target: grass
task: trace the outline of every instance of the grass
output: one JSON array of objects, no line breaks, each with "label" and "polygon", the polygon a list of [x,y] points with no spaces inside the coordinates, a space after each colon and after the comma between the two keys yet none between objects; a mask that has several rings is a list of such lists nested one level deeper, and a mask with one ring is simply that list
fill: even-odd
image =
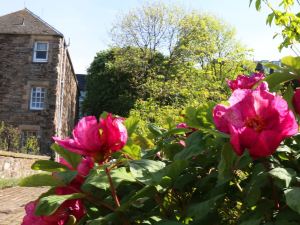
[{"label": "grass", "polygon": [[21,179],[20,178],[16,178],[4,179],[0,178],[0,189],[4,189],[5,188],[17,186]]}]

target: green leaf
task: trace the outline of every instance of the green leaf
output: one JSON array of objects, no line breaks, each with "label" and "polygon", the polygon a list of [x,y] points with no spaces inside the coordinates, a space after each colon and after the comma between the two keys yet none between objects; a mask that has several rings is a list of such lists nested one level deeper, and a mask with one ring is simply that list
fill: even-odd
[{"label": "green leaf", "polygon": [[188,165],[188,162],[185,160],[178,160],[174,161],[170,164],[154,174],[154,178],[158,184],[159,183],[160,183],[163,178],[164,177],[168,177],[172,179],[173,181],[179,177],[182,172],[182,171],[186,169]]},{"label": "green leaf", "polygon": [[128,155],[132,158],[136,160],[142,159],[141,158],[141,147],[137,145],[133,144],[129,145],[125,145],[122,150],[122,152]]},{"label": "green leaf", "polygon": [[60,163],[49,160],[39,160],[35,162],[34,162],[32,166],[31,165],[31,169],[36,170],[41,170],[49,172],[60,172],[64,171],[69,170],[66,166]]},{"label": "green leaf", "polygon": [[293,187],[284,191],[285,196],[287,205],[293,210],[299,214],[300,214],[300,200],[299,202],[300,196],[300,187]]},{"label": "green leaf", "polygon": [[221,184],[228,181],[232,178],[233,173],[232,172],[234,165],[235,162],[237,158],[237,156],[233,150],[231,145],[230,143],[226,143],[223,147],[221,154],[221,160],[218,166],[218,183]]},{"label": "green leaf", "polygon": [[[81,188],[84,190],[89,190],[89,186],[91,185],[98,188],[106,190],[110,187],[109,181],[107,175],[103,169],[99,169],[97,170],[93,170],[92,172],[85,181]],[[125,181],[132,182],[136,182],[135,178],[134,178],[130,172],[127,172],[125,167],[121,167],[110,171],[110,175],[114,185],[116,189],[120,183]]]},{"label": "green leaf", "polygon": [[292,85],[289,85],[283,96],[283,98],[287,101],[289,109],[293,111],[295,113],[292,101],[294,94],[294,87],[293,89]]},{"label": "green leaf", "polygon": [[294,177],[296,176],[296,172],[292,169],[288,168],[289,169],[284,168],[280,168],[278,167],[269,171],[269,173],[275,180],[275,184],[281,188],[285,188],[289,187],[291,182],[293,178]]},{"label": "green leaf", "polygon": [[216,201],[223,197],[223,193],[222,195],[218,195],[208,200],[189,206],[187,210],[187,215],[194,218],[196,220],[200,220],[205,218],[210,212],[216,208]]},{"label": "green leaf", "polygon": [[293,70],[299,74],[296,75],[300,75],[299,73],[300,71],[300,57],[286,56],[281,59],[281,63],[286,66],[288,66],[288,67],[293,69]]},{"label": "green leaf", "polygon": [[271,26],[273,20],[275,16],[275,15],[273,12],[269,14],[267,18],[266,23],[267,25]]},{"label": "green leaf", "polygon": [[156,161],[152,160],[143,159],[141,160],[133,160],[129,162],[130,170],[133,176],[139,181],[146,184],[151,184],[155,183],[155,180],[154,173],[160,170],[165,167],[165,163],[164,163],[160,161]]},{"label": "green leaf", "polygon": [[202,143],[203,139],[203,135],[198,131],[197,131],[193,133],[186,139],[186,148],[182,149],[179,153],[177,153],[174,157],[175,160],[180,159],[189,159],[193,157],[197,156],[202,153],[202,151],[206,149],[206,146]]},{"label": "green leaf", "polygon": [[53,150],[66,160],[74,169],[76,169],[78,165],[81,161],[82,157],[79,155],[69,151],[59,146],[58,144],[54,143],[53,145],[52,143],[51,149]]},{"label": "green leaf", "polygon": [[133,205],[137,206],[138,205],[143,204],[144,201],[148,199],[153,198],[154,196],[157,192],[156,188],[153,186],[146,186],[144,187],[138,191],[132,196],[131,196],[129,200],[121,204],[121,206],[116,210],[121,211],[126,210],[129,206]]},{"label": "green leaf", "polygon": [[294,74],[289,73],[289,71],[283,71],[281,72],[275,72],[269,75],[265,78],[265,80],[268,84],[269,89],[272,90],[278,85],[284,82],[291,81],[289,80],[299,79],[300,77]]},{"label": "green leaf", "polygon": [[149,124],[148,127],[148,128],[152,134],[156,137],[159,137],[163,134],[160,128],[153,124]]},{"label": "green leaf", "polygon": [[138,118],[130,117],[126,119],[124,123],[126,127],[128,135],[128,137],[129,137],[133,134],[137,127],[139,122],[139,119]]},{"label": "green leaf", "polygon": [[47,174],[35,174],[28,177],[23,178],[19,184],[20,186],[27,187],[32,187],[49,186],[63,186],[64,184],[62,181],[57,179],[51,175]]},{"label": "green leaf", "polygon": [[102,216],[96,219],[91,220],[87,222],[87,225],[105,225],[118,224],[122,224],[122,220],[121,222],[118,214],[117,216],[117,213],[110,213],[103,217],[104,216]]},{"label": "green leaf", "polygon": [[261,0],[256,0],[255,7],[257,11],[260,11],[261,7]]},{"label": "green leaf", "polygon": [[251,207],[255,205],[260,199],[261,198],[261,194],[260,187],[256,185],[251,185],[247,193],[247,195],[246,202],[249,207]]},{"label": "green leaf", "polygon": [[53,195],[41,198],[39,200],[35,210],[35,214],[38,216],[46,215],[47,216],[53,214],[59,207],[64,201],[69,200],[83,198],[84,196],[84,194],[80,193],[74,193],[76,194],[64,195]]},{"label": "green leaf", "polygon": [[185,128],[175,128],[173,129],[172,129],[165,133],[164,136],[173,135],[182,135],[192,131],[191,129]]},{"label": "green leaf", "polygon": [[182,223],[173,221],[163,220],[164,221],[160,221],[154,224],[158,225],[182,225]]},{"label": "green leaf", "polygon": [[245,221],[244,221],[238,225],[260,225],[260,224],[262,220],[262,218],[258,218],[260,219],[252,219]]},{"label": "green leaf", "polygon": [[69,184],[76,176],[78,172],[76,171],[67,171],[63,172],[58,172],[53,174],[53,176],[57,178],[66,184]]}]

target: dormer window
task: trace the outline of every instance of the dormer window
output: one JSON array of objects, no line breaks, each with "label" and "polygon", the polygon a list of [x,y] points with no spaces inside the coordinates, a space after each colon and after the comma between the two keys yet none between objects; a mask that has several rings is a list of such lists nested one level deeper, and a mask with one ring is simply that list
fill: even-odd
[{"label": "dormer window", "polygon": [[35,42],[34,49],[34,54],[33,61],[36,62],[47,62],[48,60],[48,51],[49,43],[47,42]]}]

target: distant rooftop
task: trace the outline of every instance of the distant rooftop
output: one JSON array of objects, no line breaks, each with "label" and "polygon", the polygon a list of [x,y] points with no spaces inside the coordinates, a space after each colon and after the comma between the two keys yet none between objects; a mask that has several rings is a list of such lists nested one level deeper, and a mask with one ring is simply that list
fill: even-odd
[{"label": "distant rooftop", "polygon": [[63,37],[63,34],[61,33],[44,21],[39,17],[26,8],[25,9],[14,12],[0,17],[0,33],[3,34],[26,34],[47,35],[55,35]]}]

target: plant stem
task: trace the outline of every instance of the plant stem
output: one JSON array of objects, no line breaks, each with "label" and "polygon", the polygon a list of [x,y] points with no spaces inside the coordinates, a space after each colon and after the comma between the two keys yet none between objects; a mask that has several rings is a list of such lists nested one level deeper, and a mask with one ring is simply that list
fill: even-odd
[{"label": "plant stem", "polygon": [[117,207],[120,207],[120,203],[118,198],[116,192],[115,188],[113,184],[112,179],[110,175],[110,170],[107,168],[105,168],[105,171],[107,175],[109,181],[111,193]]}]

